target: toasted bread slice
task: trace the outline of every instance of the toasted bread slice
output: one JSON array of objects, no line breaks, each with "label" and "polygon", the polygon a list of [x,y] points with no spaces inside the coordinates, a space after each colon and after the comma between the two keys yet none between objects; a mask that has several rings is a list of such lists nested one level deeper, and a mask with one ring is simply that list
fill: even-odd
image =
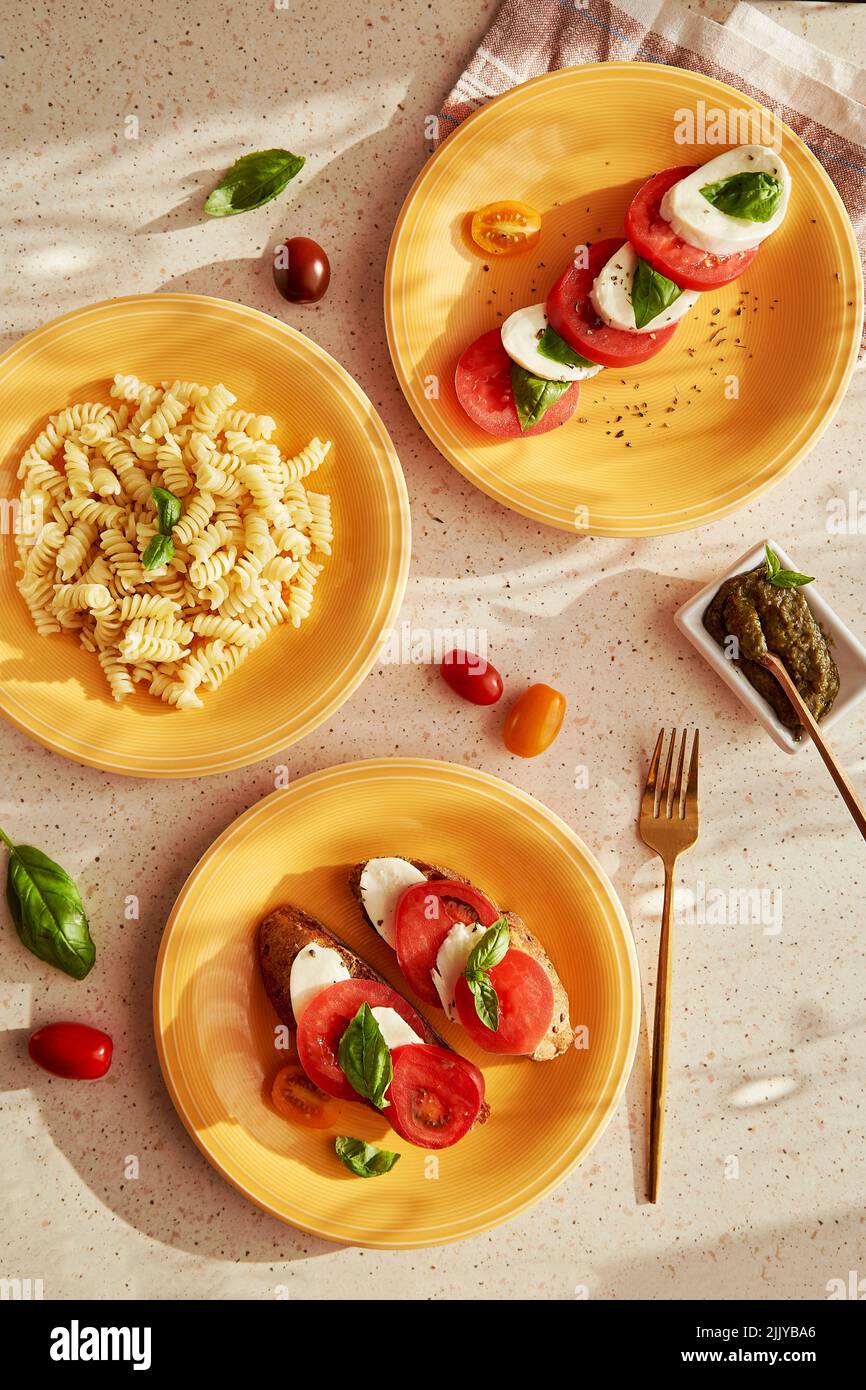
[{"label": "toasted bread slice", "polygon": [[[516,913],[501,909],[508,922],[512,944],[518,949],[533,957],[546,971],[553,987],[554,1007],[550,1029],[531,1055],[532,1060],[541,1061],[550,1060],[567,1051],[574,1039],[574,1031],[570,1023],[568,995],[547,953]],[[452,869],[417,859],[408,859],[411,864],[428,879],[440,878],[470,884],[471,880]],[[351,868],[349,875],[349,886],[371,928],[377,930],[365,909],[360,888],[361,877],[368,861],[363,861]]]},{"label": "toasted bread slice", "polygon": [[[258,952],[260,969],[267,994],[280,1020],[292,1029],[298,1026],[291,1005],[290,981],[292,964],[299,951],[311,944],[329,948],[339,953],[353,979],[373,980],[392,987],[391,983],[312,916],[296,906],[287,904],[276,908],[263,919],[258,927]],[[424,1042],[450,1051],[454,1050],[421,1014]],[[476,1123],[483,1123],[491,1111],[486,1102],[482,1106]]]}]

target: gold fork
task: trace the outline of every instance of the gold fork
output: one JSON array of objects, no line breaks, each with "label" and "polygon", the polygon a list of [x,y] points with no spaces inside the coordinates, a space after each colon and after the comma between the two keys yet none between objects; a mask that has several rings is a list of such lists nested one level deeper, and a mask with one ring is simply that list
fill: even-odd
[{"label": "gold fork", "polygon": [[698,780],[699,732],[695,730],[685,789],[682,784],[688,731],[683,729],[675,782],[671,793],[670,777],[677,735],[673,729],[662,778],[658,785],[658,773],[665,735],[663,728],[659,734],[651,761],[641,805],[639,828],[643,841],[661,857],[665,868],[664,894],[654,1018],[649,1147],[649,1201],[657,1203],[659,1192],[668,1052],[672,950],[671,946],[674,870],[678,857],[696,843],[699,833]]}]

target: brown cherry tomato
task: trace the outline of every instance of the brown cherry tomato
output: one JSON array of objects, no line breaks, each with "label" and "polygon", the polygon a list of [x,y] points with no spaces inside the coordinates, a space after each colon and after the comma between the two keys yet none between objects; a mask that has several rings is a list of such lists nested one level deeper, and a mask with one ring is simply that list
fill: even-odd
[{"label": "brown cherry tomato", "polygon": [[275,285],[280,294],[289,301],[300,304],[313,303],[321,299],[327,291],[330,280],[330,263],[324,250],[313,239],[306,237],[293,237],[278,248],[275,255],[273,275]]},{"label": "brown cherry tomato", "polygon": [[90,1026],[73,1022],[63,1022],[48,1025],[35,1031],[29,1039],[28,1049],[32,1060],[45,1070],[57,1076],[69,1079],[98,1079],[108,1071],[113,1053],[113,1042],[107,1034]]},{"label": "brown cherry tomato", "polygon": [[537,756],[548,748],[556,738],[562,726],[566,708],[566,699],[560,692],[545,684],[540,683],[529,687],[512,706],[506,718],[503,734],[505,745],[512,754],[527,758]]},{"label": "brown cherry tomato", "polygon": [[503,681],[495,667],[476,654],[458,648],[453,650],[442,662],[440,667],[441,673],[447,684],[462,698],[479,705],[490,705],[499,700],[503,691]]}]

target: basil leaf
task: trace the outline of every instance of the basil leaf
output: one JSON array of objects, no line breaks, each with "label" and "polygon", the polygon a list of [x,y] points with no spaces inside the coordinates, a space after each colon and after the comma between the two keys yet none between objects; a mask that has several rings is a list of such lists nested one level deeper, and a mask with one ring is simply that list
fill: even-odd
[{"label": "basil leaf", "polygon": [[558,333],[548,325],[538,340],[537,351],[544,357],[552,361],[572,367],[591,368],[599,365],[583,357],[573,350]]},{"label": "basil leaf", "polygon": [[299,173],[305,162],[304,158],[281,148],[251,153],[239,158],[209,195],[204,205],[205,214],[216,217],[230,216],[260,207],[281,193],[290,181]]},{"label": "basil leaf", "polygon": [[90,972],[95,960],[95,949],[82,899],[74,881],[64,870],[41,851],[29,845],[15,845],[0,829],[0,837],[9,849],[6,896],[11,915],[22,943],[41,960],[61,970],[76,979],[82,979]]},{"label": "basil leaf", "polygon": [[516,408],[522,432],[529,429],[541,420],[549,407],[554,404],[570,387],[572,383],[555,382],[534,376],[516,363],[511,363],[512,388]]},{"label": "basil leaf", "polygon": [[389,1103],[384,1097],[393,1077],[393,1069],[390,1052],[383,1039],[378,1023],[368,1005],[363,1003],[341,1037],[338,1050],[339,1064],[351,1086],[363,1098],[369,1100],[379,1109],[385,1108]]},{"label": "basil leaf", "polygon": [[152,497],[156,508],[159,521],[160,532],[165,535],[170,535],[173,528],[181,518],[183,507],[180,498],[165,488],[155,486],[152,490]]},{"label": "basil leaf", "polygon": [[636,328],[642,328],[679,298],[683,290],[673,282],[653,269],[646,261],[639,257],[633,278],[632,291],[632,304]]},{"label": "basil leaf", "polygon": [[376,1146],[349,1136],[338,1136],[335,1141],[335,1150],[338,1157],[348,1169],[359,1177],[368,1178],[385,1174],[392,1169],[399,1160],[401,1154],[391,1151],[380,1149]]},{"label": "basil leaf", "polygon": [[764,172],[741,172],[700,188],[701,194],[720,211],[738,219],[764,223],[770,220],[776,211],[782,196],[783,186],[781,180]]},{"label": "basil leaf", "polygon": [[476,1012],[483,1024],[494,1032],[498,1031],[499,1021],[499,1002],[497,993],[488,976],[484,972],[479,974],[466,976],[468,985],[472,993]]},{"label": "basil leaf", "polygon": [[174,546],[172,536],[158,533],[153,536],[144,553],[142,561],[144,570],[151,570],[160,567],[172,559],[174,552]]},{"label": "basil leaf", "polygon": [[487,930],[471,952],[468,958],[465,972],[467,976],[474,975],[490,970],[502,960],[508,950],[510,939],[509,927],[505,916],[501,917]]},{"label": "basil leaf", "polygon": [[779,559],[765,541],[765,551],[767,567],[767,578],[772,579],[775,574],[779,573],[781,566]]},{"label": "basil leaf", "polygon": [[766,578],[772,584],[777,587],[789,589],[801,587],[814,581],[814,577],[808,576],[795,571],[783,569],[780,560],[765,542],[766,561],[767,565]]}]

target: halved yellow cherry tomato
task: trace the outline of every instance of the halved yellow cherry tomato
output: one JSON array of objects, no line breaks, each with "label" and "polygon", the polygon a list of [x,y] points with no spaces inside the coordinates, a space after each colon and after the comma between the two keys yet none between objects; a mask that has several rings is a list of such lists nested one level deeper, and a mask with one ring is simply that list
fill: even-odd
[{"label": "halved yellow cherry tomato", "polygon": [[537,756],[548,748],[556,738],[562,726],[566,708],[566,697],[548,685],[539,683],[530,687],[522,694],[511,708],[506,719],[503,733],[505,745],[511,753],[526,758]]},{"label": "halved yellow cherry tomato", "polygon": [[272,1088],[272,1098],[275,1109],[281,1116],[303,1127],[322,1129],[330,1127],[336,1121],[336,1106],[334,1101],[319,1090],[307,1076],[300,1066],[290,1065],[282,1068],[275,1077]]},{"label": "halved yellow cherry tomato", "polygon": [[541,227],[541,216],[533,207],[518,201],[501,201],[486,205],[474,213],[471,224],[471,235],[476,244],[489,256],[503,256],[530,249],[539,242]]}]

